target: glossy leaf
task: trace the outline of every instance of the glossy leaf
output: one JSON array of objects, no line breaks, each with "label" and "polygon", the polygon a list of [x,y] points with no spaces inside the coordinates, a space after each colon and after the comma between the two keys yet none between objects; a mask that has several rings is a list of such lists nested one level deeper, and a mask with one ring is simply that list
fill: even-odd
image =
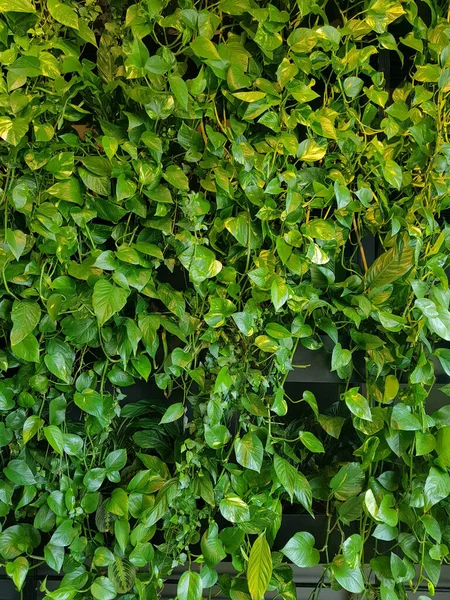
[{"label": "glossy leaf", "polygon": [[291,538],[281,551],[289,560],[299,567],[313,567],[319,563],[320,557],[318,550],[314,548],[315,540],[311,534],[307,532],[298,532]]},{"label": "glossy leaf", "polygon": [[264,534],[258,537],[253,544],[250,552],[247,569],[247,580],[250,593],[252,600],[262,600],[266,591],[272,575],[272,559],[269,545]]},{"label": "glossy leaf", "polygon": [[200,600],[202,592],[202,582],[200,576],[197,572],[193,571],[185,571],[181,576],[178,583],[177,590],[177,596],[179,600]]},{"label": "glossy leaf", "polygon": [[236,460],[243,466],[249,469],[259,472],[262,465],[264,452],[262,443],[259,439],[256,434],[247,433],[240,439],[236,440],[235,445]]}]

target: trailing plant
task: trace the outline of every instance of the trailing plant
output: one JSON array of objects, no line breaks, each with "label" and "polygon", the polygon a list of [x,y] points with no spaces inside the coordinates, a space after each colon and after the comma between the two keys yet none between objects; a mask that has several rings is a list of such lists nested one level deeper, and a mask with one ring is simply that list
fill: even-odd
[{"label": "trailing plant", "polygon": [[[303,568],[325,563],[315,596],[324,585],[381,600],[398,600],[425,585],[432,596],[443,564],[449,562],[450,408],[426,412],[438,364],[450,376],[450,325],[448,277],[450,232],[442,213],[449,207],[450,25],[446,1],[378,0],[365,1],[289,0],[273,4],[250,0],[105,2],[0,0],[0,131],[2,226],[0,244],[1,410],[0,555],[7,573],[21,590],[29,571],[43,563],[63,576],[57,591],[42,582],[46,600],[156,599],[174,567],[184,567],[177,590],[178,600],[198,600],[216,589],[233,599],[261,600],[268,589],[286,600],[296,598],[291,563]],[[340,405],[328,410],[327,400],[308,392],[289,398],[284,387],[299,348],[322,352],[330,340],[329,367],[343,381]],[[275,540],[284,515],[293,503],[296,512],[326,519],[326,537],[320,544],[309,531],[306,517],[283,548]],[[137,402],[127,393],[127,385],[149,382]],[[402,75],[390,86],[382,67],[390,62]],[[288,410],[299,401],[305,416],[293,421]],[[219,575],[218,563],[232,560],[233,574]],[[366,252],[369,237],[379,248],[374,261]]]}]

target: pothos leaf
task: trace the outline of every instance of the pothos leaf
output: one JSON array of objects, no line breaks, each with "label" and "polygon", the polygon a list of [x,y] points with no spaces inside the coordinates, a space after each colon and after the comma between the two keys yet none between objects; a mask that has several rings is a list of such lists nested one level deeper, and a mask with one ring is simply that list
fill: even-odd
[{"label": "pothos leaf", "polygon": [[178,583],[177,590],[177,596],[179,600],[200,600],[202,592],[202,583],[200,575],[197,572],[188,570],[182,574]]},{"label": "pothos leaf", "polygon": [[366,285],[370,288],[380,287],[394,282],[406,274],[412,268],[414,263],[413,258],[414,255],[412,246],[406,238],[399,239],[396,245],[391,248],[376,259],[374,263],[370,266],[366,274]]},{"label": "pothos leaf", "polygon": [[266,591],[272,575],[272,559],[269,545],[264,534],[261,534],[255,541],[250,552],[247,569],[247,580],[250,593],[252,600],[263,600]]},{"label": "pothos leaf", "polygon": [[312,567],[318,564],[320,557],[318,550],[314,549],[315,539],[309,532],[298,532],[291,538],[281,551],[289,560],[299,567]]},{"label": "pothos leaf", "polygon": [[255,433],[247,433],[241,438],[236,440],[234,447],[237,461],[243,466],[249,469],[259,472],[261,468],[263,460],[264,451],[262,443]]},{"label": "pothos leaf", "polygon": [[345,560],[343,556],[339,555],[335,557],[335,558],[331,566],[331,570],[338,583],[346,590],[352,593],[361,593],[364,589],[364,582],[361,571],[359,567],[351,568]]},{"label": "pothos leaf", "polygon": [[92,301],[94,310],[100,325],[102,325],[125,306],[129,293],[128,291],[112,285],[107,281],[102,279],[95,283]]}]

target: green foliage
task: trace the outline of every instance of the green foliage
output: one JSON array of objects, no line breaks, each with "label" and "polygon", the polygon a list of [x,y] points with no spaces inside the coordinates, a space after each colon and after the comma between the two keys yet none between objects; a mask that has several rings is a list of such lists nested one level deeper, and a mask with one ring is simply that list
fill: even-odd
[{"label": "green foliage", "polygon": [[[287,560],[303,568],[325,563],[320,585],[384,600],[401,600],[424,584],[433,595],[442,562],[449,562],[450,408],[427,412],[427,400],[438,366],[450,377],[449,227],[439,217],[450,205],[450,43],[448,6],[439,0],[369,0],[350,2],[287,0],[274,5],[245,0],[122,3],[0,0],[0,194],[3,219],[0,236],[0,317],[3,341],[0,353],[0,449],[0,559],[19,591],[30,569],[40,560],[64,576],[56,592],[41,584],[46,599],[156,599],[175,566],[185,566],[177,591],[179,600],[198,600],[216,585],[231,599],[261,600],[267,590],[287,600],[295,593]],[[289,398],[284,386],[298,348],[329,353],[329,369],[342,380],[341,402],[335,408],[306,389],[301,398]],[[281,550],[275,539],[289,504],[306,519]],[[404,80],[393,90],[376,64],[383,55],[404,66]],[[327,520],[325,547],[304,528],[310,515]],[[150,392],[137,402],[127,402],[127,386],[148,381]],[[371,265],[362,241],[374,237],[379,251]],[[220,575],[219,562],[231,559],[235,575]],[[293,403],[301,403],[302,421],[292,420]],[[338,549],[330,544],[338,531]]]}]

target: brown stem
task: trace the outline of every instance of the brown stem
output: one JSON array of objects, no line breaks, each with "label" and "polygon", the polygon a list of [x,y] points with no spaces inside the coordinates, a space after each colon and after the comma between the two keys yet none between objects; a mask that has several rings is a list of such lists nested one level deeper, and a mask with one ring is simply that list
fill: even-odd
[{"label": "brown stem", "polygon": [[207,138],[203,122],[203,120],[201,120],[200,123],[200,132],[203,138],[205,145],[206,146],[208,142],[208,138]]},{"label": "brown stem", "polygon": [[353,216],[353,228],[355,232],[356,237],[363,265],[364,270],[366,273],[368,269],[368,265],[367,262],[363,245],[360,238],[357,225],[355,216]]}]

